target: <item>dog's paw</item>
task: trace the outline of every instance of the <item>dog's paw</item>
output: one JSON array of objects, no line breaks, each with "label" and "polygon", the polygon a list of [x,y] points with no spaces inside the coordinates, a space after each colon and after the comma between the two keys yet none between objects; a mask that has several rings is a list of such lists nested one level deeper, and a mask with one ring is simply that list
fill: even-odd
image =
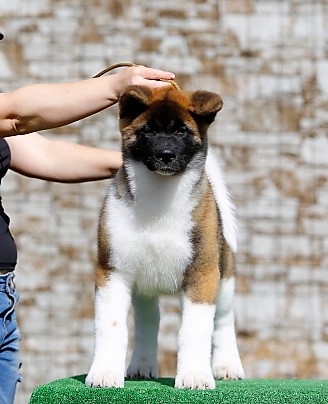
[{"label": "dog's paw", "polygon": [[133,379],[154,379],[158,378],[158,373],[157,364],[153,364],[148,362],[142,362],[140,363],[131,363],[127,371],[127,377]]},{"label": "dog's paw", "polygon": [[177,374],[175,381],[175,387],[181,389],[194,389],[198,390],[215,389],[215,381],[212,374],[203,373],[199,372],[191,372],[184,374]]},{"label": "dog's paw", "polygon": [[85,383],[87,387],[101,388],[105,387],[106,388],[120,388],[124,387],[124,375],[118,374],[120,373],[115,373],[108,371],[101,371],[93,372],[90,371],[86,378]]},{"label": "dog's paw", "polygon": [[212,367],[212,369],[213,375],[215,379],[226,380],[232,380],[243,379],[245,376],[242,364],[240,359],[239,357],[234,360],[220,360],[213,362]]}]

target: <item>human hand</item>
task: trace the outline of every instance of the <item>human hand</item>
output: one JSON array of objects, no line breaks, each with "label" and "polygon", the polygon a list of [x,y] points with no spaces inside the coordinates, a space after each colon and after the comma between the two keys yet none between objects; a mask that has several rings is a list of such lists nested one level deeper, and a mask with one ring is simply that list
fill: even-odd
[{"label": "human hand", "polygon": [[128,86],[135,85],[141,85],[146,86],[152,88],[156,88],[168,85],[168,83],[160,80],[174,80],[175,76],[173,73],[157,69],[150,68],[141,65],[129,67],[119,72],[112,76],[113,79],[115,76],[114,90],[118,99]]}]

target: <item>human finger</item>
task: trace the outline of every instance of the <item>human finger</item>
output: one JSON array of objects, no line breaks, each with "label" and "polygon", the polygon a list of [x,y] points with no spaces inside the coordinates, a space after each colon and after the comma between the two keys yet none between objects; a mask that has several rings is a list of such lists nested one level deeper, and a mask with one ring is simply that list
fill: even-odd
[{"label": "human finger", "polygon": [[150,68],[143,66],[138,66],[134,69],[136,69],[136,74],[140,75],[142,78],[150,80],[171,80],[175,78],[175,74],[171,72],[158,69]]}]

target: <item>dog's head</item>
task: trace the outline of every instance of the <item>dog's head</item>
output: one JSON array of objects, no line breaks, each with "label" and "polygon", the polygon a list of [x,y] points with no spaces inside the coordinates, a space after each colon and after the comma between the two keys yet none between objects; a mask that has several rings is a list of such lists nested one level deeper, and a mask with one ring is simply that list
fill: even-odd
[{"label": "dog's head", "polygon": [[122,95],[119,102],[120,114],[120,128],[122,135],[122,146],[123,156],[132,158],[145,164],[148,169],[163,175],[172,175],[182,173],[197,154],[202,152],[205,157],[207,147],[207,129],[214,120],[217,112],[221,109],[223,104],[219,95],[208,91],[183,92],[177,90],[170,86],[152,90],[146,87],[138,86],[131,86]]}]

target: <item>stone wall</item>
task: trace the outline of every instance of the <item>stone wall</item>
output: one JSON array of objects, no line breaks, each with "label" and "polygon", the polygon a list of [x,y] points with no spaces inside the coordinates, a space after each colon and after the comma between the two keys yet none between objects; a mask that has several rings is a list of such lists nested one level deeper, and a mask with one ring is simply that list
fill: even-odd
[{"label": "stone wall", "polygon": [[[328,280],[326,269],[328,262],[328,141],[327,137],[328,119],[328,6],[325,0],[281,1],[259,0],[187,0],[180,2],[171,0],[152,2],[145,0],[11,0],[0,3],[0,25],[7,37],[0,45],[0,90],[7,91],[28,83],[77,80],[90,77],[107,66],[120,61],[131,61],[174,71],[183,89],[209,89],[222,94],[225,105],[211,131],[212,144],[216,147],[227,175],[227,181],[237,207],[240,222],[236,308],[238,339],[247,377],[326,378],[328,371]],[[18,313],[22,335],[23,382],[18,391],[17,403],[25,403],[35,385],[70,375],[87,372],[91,360],[93,340],[93,270],[96,253],[96,230],[98,211],[107,183],[103,182],[74,185],[52,184],[11,174],[5,179],[2,190],[6,208],[12,218],[12,229],[20,250],[17,281],[21,297]],[[106,148],[119,148],[119,135],[117,127],[117,109],[114,107],[82,122],[44,133],[48,136]],[[162,318],[160,334],[161,376],[174,375],[176,334],[179,323],[179,308],[175,296],[161,301]]]}]

